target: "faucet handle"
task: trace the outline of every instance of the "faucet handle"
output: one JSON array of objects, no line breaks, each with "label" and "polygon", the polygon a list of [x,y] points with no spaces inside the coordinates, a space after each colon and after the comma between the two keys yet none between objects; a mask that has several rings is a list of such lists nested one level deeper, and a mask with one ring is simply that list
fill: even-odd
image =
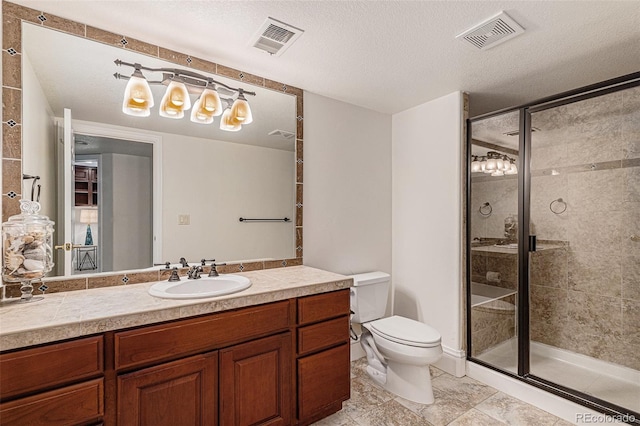
[{"label": "faucet handle", "polygon": [[214,277],[219,276],[219,274],[216,268],[218,266],[223,266],[227,264],[225,263],[220,263],[216,264],[215,261],[215,259],[213,259],[213,261],[211,264],[211,269],[208,275],[210,277]]},{"label": "faucet handle", "polygon": [[168,280],[169,282],[173,282],[180,281],[180,278],[178,274],[178,270],[177,267],[174,267],[171,272],[171,274]]},{"label": "faucet handle", "polygon": [[202,267],[203,265],[203,268],[206,264],[206,260],[207,259],[203,258],[200,261]]},{"label": "faucet handle", "polygon": [[182,266],[183,268],[185,267],[189,267],[187,260],[183,257],[181,257],[179,261],[179,262]]},{"label": "faucet handle", "polygon": [[165,263],[165,269],[170,269],[170,264],[172,264],[168,261],[166,262]]}]

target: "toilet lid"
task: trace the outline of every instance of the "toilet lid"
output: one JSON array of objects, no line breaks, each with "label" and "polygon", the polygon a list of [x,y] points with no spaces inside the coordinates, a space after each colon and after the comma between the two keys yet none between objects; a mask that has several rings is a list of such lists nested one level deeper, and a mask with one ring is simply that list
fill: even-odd
[{"label": "toilet lid", "polygon": [[369,324],[371,331],[389,340],[413,346],[428,347],[439,345],[441,341],[441,335],[433,328],[423,323],[408,318],[397,316],[393,316],[374,321]]}]

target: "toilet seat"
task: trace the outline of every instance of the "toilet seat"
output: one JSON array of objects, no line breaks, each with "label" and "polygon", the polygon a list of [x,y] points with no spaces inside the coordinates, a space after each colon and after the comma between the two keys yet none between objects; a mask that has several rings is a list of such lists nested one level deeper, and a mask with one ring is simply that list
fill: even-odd
[{"label": "toilet seat", "polygon": [[377,320],[368,323],[371,332],[381,337],[394,342],[406,345],[425,348],[439,346],[441,343],[441,336],[435,329],[423,323],[407,318],[399,316],[394,316]]}]

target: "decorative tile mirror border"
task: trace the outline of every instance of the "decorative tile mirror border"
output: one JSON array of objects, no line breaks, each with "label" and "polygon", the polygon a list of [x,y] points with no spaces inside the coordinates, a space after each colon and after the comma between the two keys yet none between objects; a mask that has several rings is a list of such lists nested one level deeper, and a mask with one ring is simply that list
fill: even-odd
[{"label": "decorative tile mirror border", "polygon": [[[25,21],[102,43],[133,51],[172,62],[182,66],[216,74],[246,83],[291,95],[296,97],[296,112],[297,128],[295,154],[296,174],[295,258],[269,261],[231,264],[219,268],[220,272],[227,273],[301,265],[303,252],[303,90],[291,86],[155,45],[76,22],[12,3],[2,1],[3,30],[2,34],[2,220],[6,221],[12,215],[19,214],[19,202],[22,190],[22,31],[22,21]],[[103,274],[92,277],[63,277],[46,279],[48,293],[155,281],[163,278],[164,271]],[[7,296],[19,295],[18,286],[9,285],[7,289]]]}]

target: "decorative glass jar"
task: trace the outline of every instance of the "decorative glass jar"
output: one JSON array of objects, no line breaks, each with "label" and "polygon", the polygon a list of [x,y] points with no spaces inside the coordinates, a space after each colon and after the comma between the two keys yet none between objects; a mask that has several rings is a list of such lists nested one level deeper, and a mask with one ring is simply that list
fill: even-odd
[{"label": "decorative glass jar", "polygon": [[22,297],[23,301],[31,300],[31,280],[40,279],[53,269],[53,241],[54,223],[47,216],[39,215],[40,205],[34,201],[22,201],[20,206],[21,214],[12,216],[2,224],[3,253],[2,260],[2,277],[5,282],[23,282]]}]

